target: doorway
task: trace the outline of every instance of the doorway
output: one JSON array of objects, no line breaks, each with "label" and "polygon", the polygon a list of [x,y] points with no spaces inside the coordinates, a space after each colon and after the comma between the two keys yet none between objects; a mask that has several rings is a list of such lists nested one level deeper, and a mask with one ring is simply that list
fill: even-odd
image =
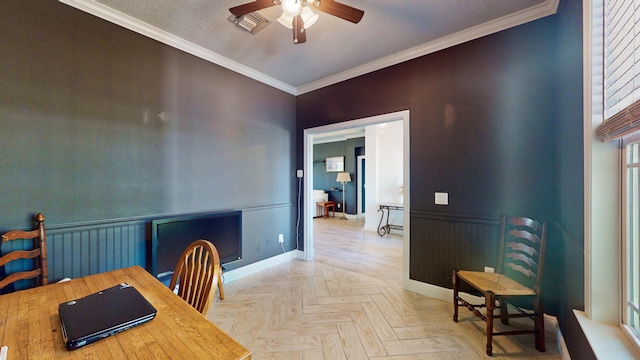
[{"label": "doorway", "polygon": [[[313,236],[313,207],[316,205],[312,203],[313,175],[313,140],[315,135],[341,130],[362,127],[395,121],[402,121],[403,135],[403,194],[403,218],[404,236],[403,264],[404,279],[408,280],[408,254],[410,233],[409,222],[410,197],[409,178],[409,121],[410,117],[409,110],[349,121],[307,129],[303,130],[304,154],[304,176],[303,180],[304,214],[303,222],[304,226],[303,239],[304,248],[302,257],[305,261],[314,259]],[[367,169],[375,168],[375,163],[370,155],[368,157]],[[374,154],[376,150],[367,150],[368,154]],[[369,209],[376,204],[368,204]],[[364,183],[365,188],[370,181]]]},{"label": "doorway", "polygon": [[357,168],[356,172],[357,184],[357,193],[356,197],[357,201],[357,209],[356,214],[357,218],[361,218],[366,211],[366,183],[365,179],[366,169],[366,157],[363,155],[358,155],[357,158]]}]

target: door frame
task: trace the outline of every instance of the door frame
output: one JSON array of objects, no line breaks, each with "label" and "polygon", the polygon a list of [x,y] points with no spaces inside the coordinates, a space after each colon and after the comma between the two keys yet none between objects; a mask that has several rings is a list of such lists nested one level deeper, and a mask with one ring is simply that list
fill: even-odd
[{"label": "door frame", "polygon": [[410,206],[410,182],[409,155],[410,135],[409,131],[410,113],[409,109],[381,115],[310,128],[303,130],[303,195],[303,224],[304,228],[303,235],[304,248],[301,259],[309,261],[314,258],[313,235],[313,207],[316,205],[312,203],[313,177],[313,136],[317,134],[351,128],[361,127],[394,121],[403,121],[403,209],[403,277],[405,286],[409,279],[409,254],[410,224],[409,220]]},{"label": "door frame", "polygon": [[358,155],[356,158],[356,177],[357,181],[356,190],[356,217],[360,219],[363,215],[362,207],[363,209],[364,198],[362,194],[363,183],[366,188],[366,184],[364,181],[364,173],[362,167],[362,163],[364,160],[366,164],[366,155]]}]

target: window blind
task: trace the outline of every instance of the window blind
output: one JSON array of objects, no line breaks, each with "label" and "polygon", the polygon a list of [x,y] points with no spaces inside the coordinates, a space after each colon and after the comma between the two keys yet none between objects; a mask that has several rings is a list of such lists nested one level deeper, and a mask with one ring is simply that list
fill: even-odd
[{"label": "window blind", "polygon": [[605,2],[604,43],[604,63],[605,79],[604,88],[605,121],[597,130],[598,136],[604,141],[610,141],[640,130],[640,81],[640,0],[612,0]]},{"label": "window blind", "polygon": [[597,134],[600,139],[605,142],[621,138],[625,136],[640,130],[640,101],[636,101],[636,102],[621,111],[620,111],[608,119],[597,128]]}]

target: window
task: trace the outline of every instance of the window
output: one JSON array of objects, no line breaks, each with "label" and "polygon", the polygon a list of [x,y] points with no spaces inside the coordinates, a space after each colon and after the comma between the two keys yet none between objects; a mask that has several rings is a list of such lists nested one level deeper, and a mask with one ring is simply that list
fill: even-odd
[{"label": "window", "polygon": [[621,276],[623,280],[623,290],[621,305],[623,315],[621,320],[622,327],[640,337],[640,135],[640,52],[640,0],[603,0],[604,20],[603,35],[604,69],[603,100],[605,121],[598,128],[598,136],[605,141],[622,139],[623,148],[622,177],[625,181],[621,195],[623,214],[622,229],[621,233],[623,239]]},{"label": "window", "polygon": [[629,144],[625,147],[626,153],[626,188],[625,195],[627,203],[626,208],[626,216],[625,251],[626,257],[625,261],[626,275],[625,297],[624,316],[623,323],[629,326],[636,336],[640,336],[640,140]]}]

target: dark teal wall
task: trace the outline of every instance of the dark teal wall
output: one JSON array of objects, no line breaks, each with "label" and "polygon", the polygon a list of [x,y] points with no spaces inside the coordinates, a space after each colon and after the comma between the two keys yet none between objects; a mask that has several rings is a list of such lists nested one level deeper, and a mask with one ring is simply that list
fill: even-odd
[{"label": "dark teal wall", "polygon": [[[342,184],[336,181],[338,173],[332,172],[326,172],[326,158],[336,156],[344,156],[345,160],[345,167],[344,171],[350,173],[352,182],[345,184],[344,190],[346,194],[345,199],[345,205],[347,214],[356,214],[357,183],[356,179],[357,167],[357,163],[356,159],[358,155],[364,155],[365,137],[349,139],[342,141],[314,145],[313,164],[313,172],[314,176],[313,183],[314,189],[318,189],[325,190],[329,195],[329,200],[342,204]],[[338,191],[331,191],[332,187]]]},{"label": "dark teal wall", "polygon": [[295,98],[291,95],[142,36],[55,1],[3,1],[0,5],[0,132],[0,155],[2,167],[0,204],[3,226],[26,226],[28,214],[38,211],[44,213],[49,224],[66,223],[147,215],[166,214],[273,205],[292,202],[295,189]]},{"label": "dark teal wall", "polygon": [[[247,264],[279,253],[271,241],[279,232],[285,232],[287,249],[294,247],[295,169],[303,168],[302,129],[407,109],[411,110],[410,141],[411,222],[420,222],[419,214],[431,212],[494,218],[503,213],[519,213],[554,223],[554,266],[549,273],[561,274],[549,287],[566,291],[546,293],[558,315],[564,309],[583,306],[583,247],[582,96],[582,6],[579,0],[561,0],[558,14],[303,95],[295,97],[51,0],[0,1],[0,164],[4,173],[0,176],[2,228],[29,226],[33,212],[43,212],[53,229],[63,224],[234,208],[251,209],[247,228],[257,230],[249,238]],[[434,191],[448,191],[450,204],[445,210],[432,204]],[[284,231],[259,219],[283,218],[282,213],[290,216]],[[419,253],[429,245],[412,231],[412,252]],[[412,275],[428,277],[413,262]],[[60,259],[70,249],[59,248]]]},{"label": "dark teal wall", "polygon": [[561,15],[558,20],[557,53],[555,64],[557,71],[557,102],[564,104],[558,108],[557,118],[558,128],[556,139],[557,157],[557,180],[558,192],[557,197],[558,217],[556,227],[562,234],[563,241],[551,244],[551,250],[562,255],[560,263],[562,267],[553,275],[560,278],[564,286],[559,292],[565,296],[562,300],[563,305],[558,316],[566,343],[572,358],[579,359],[596,359],[571,309],[584,309],[584,277],[579,275],[584,273],[584,177],[583,92],[582,80],[584,71],[582,64],[583,49],[582,22],[582,2],[576,0],[560,2]]},{"label": "dark teal wall", "polygon": [[[233,209],[243,210],[243,262],[232,265],[237,267],[283,253],[276,239],[284,233],[286,250],[295,249],[295,97],[291,95],[145,37],[53,0],[14,1],[0,1],[0,168],[0,229],[30,227],[33,213],[42,212],[52,233],[63,233],[69,225],[145,218],[150,219],[156,216]],[[100,249],[113,249],[114,235],[107,234],[96,240],[78,240],[65,245],[54,239],[50,245],[59,258],[49,263],[93,258]],[[94,263],[67,271],[62,265],[57,276],[82,276],[94,270]],[[145,257],[145,232],[135,231],[137,238],[132,240],[137,259]],[[124,265],[138,264],[140,260],[132,260]]]},{"label": "dark teal wall", "polygon": [[[410,163],[411,245],[410,278],[449,288],[451,270],[466,263],[454,251],[447,236],[425,227],[442,219],[469,219],[470,224],[454,225],[450,233],[460,237],[461,242],[482,250],[467,260],[492,265],[494,256],[478,243],[486,235],[473,233],[473,222],[479,219],[498,219],[501,214],[526,215],[551,223],[545,302],[548,312],[558,316],[563,329],[566,310],[570,307],[582,307],[583,291],[581,284],[585,281],[582,265],[583,208],[582,79],[582,6],[580,0],[563,0],[556,15],[551,16],[302,95],[297,97],[298,137],[298,166],[302,165],[302,133],[303,129],[408,109],[410,113]],[[449,206],[435,206],[433,199],[435,191],[449,192]]]}]

